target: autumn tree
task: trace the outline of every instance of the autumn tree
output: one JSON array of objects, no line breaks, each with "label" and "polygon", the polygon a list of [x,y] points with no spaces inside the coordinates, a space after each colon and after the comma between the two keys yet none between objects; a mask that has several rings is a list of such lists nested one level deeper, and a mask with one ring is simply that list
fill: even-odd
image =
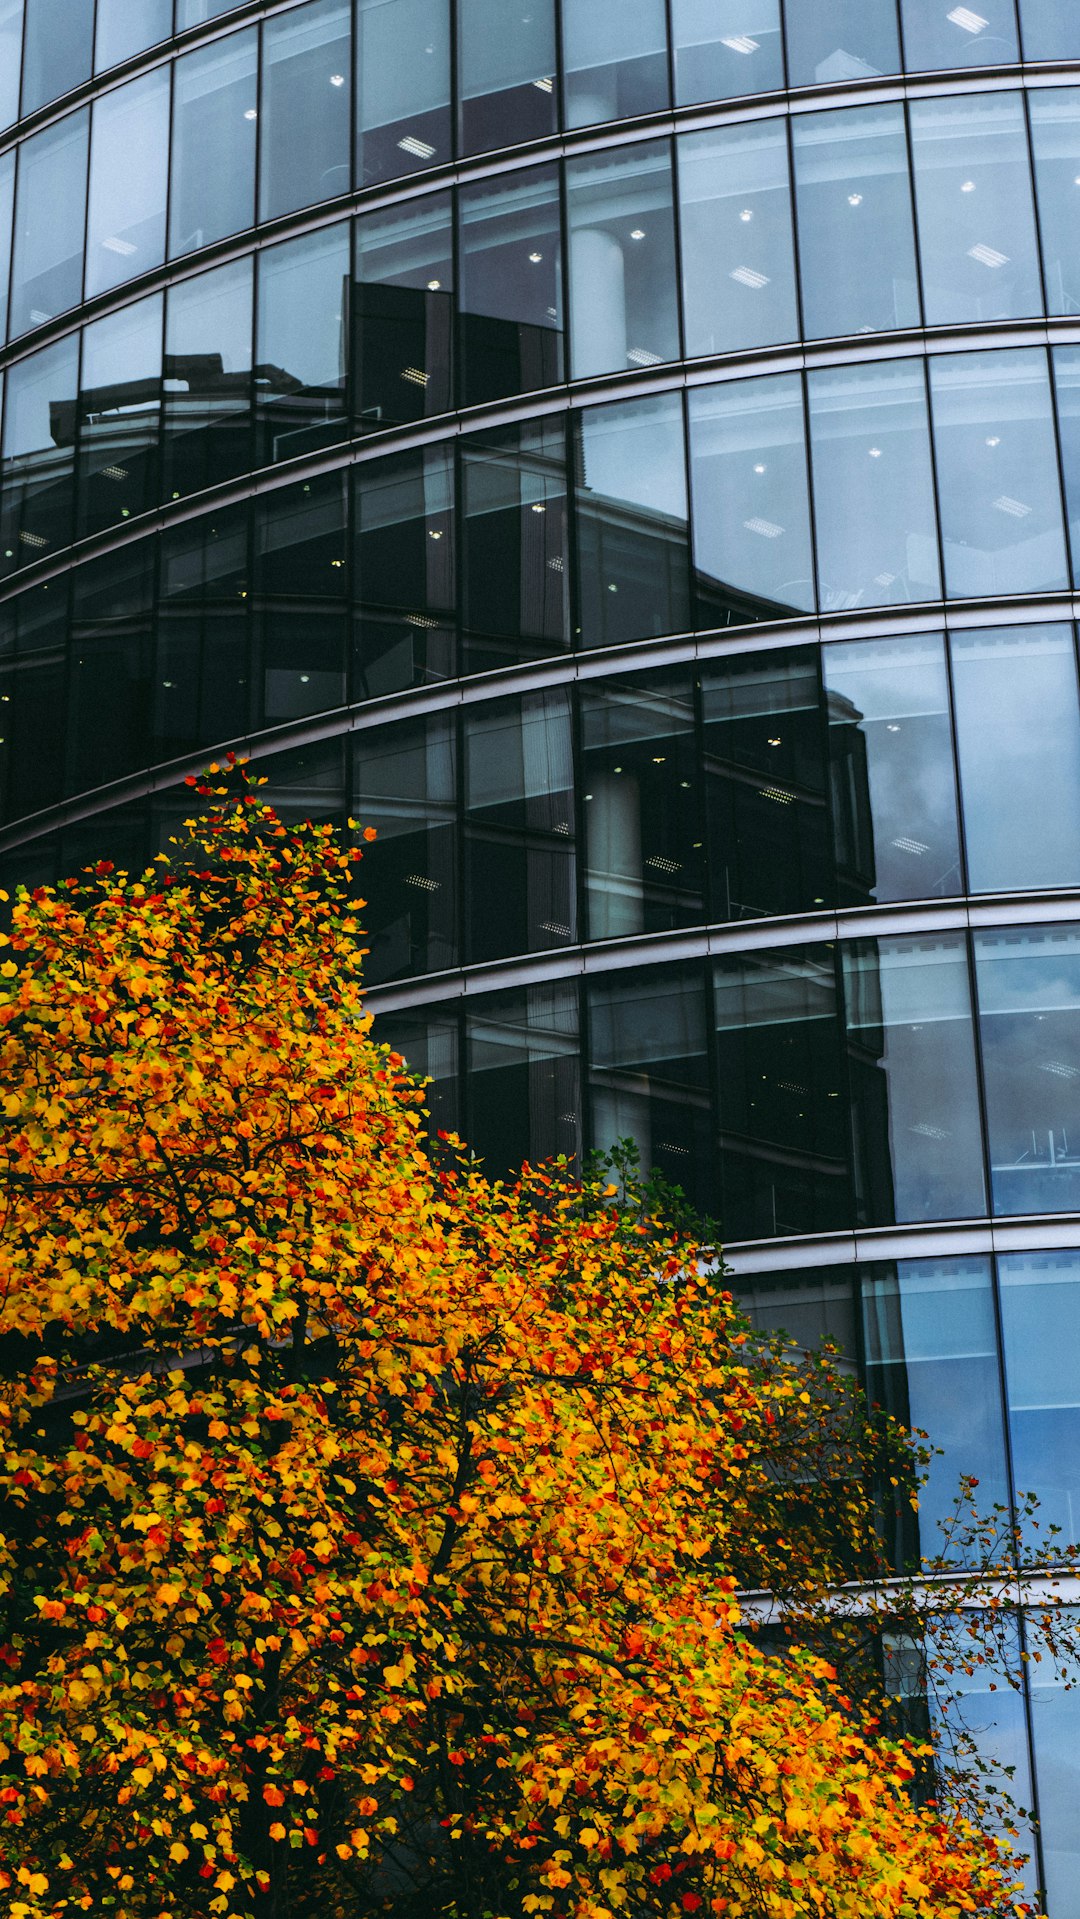
[{"label": "autumn tree", "polygon": [[108,1913],[121,1919],[366,1919],[366,1915],[666,1919],[696,1912],[736,1919],[913,1919],[1014,1910],[1006,1855],[961,1815],[912,1801],[917,1754],[859,1713],[826,1660],[791,1644],[772,1651],[741,1613],[738,1588],[783,1585],[805,1606],[874,1550],[867,1429],[844,1381],[825,1359],[800,1366],[751,1334],[725,1290],[715,1253],[648,1205],[555,1165],[493,1183],[455,1143],[426,1138],[422,1088],[370,1031],[351,850],[326,827],[285,828],[246,783],[207,777],[185,836],[140,877],[100,867],[14,904],[0,1009],[4,1085],[0,1348],[0,1886],[10,1919]]}]

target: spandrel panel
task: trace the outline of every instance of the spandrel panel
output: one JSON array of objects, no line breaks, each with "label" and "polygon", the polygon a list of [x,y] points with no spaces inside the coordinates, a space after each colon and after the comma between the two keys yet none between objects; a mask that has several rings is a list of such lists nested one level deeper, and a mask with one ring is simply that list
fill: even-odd
[{"label": "spandrel panel", "polygon": [[565,125],[572,127],[604,123],[665,109],[669,103],[666,15],[663,0],[633,0],[617,10],[596,5],[596,0],[562,0],[562,51]]},{"label": "spandrel panel", "polygon": [[90,298],[160,264],[164,258],[168,163],[169,107],[169,69],[161,68],[101,96],[93,105],[86,259],[86,295]]},{"label": "spandrel panel", "polygon": [[691,621],[683,410],[679,395],[665,395],[585,409],[574,419],[576,492],[575,497],[579,576],[578,644],[590,647],[685,631]]},{"label": "spandrel panel", "polygon": [[408,722],[362,731],[355,739],[353,809],[362,826],[375,826],[379,837],[365,848],[360,878],[362,893],[369,899],[362,920],[371,950],[365,971],[371,983],[453,966],[458,956],[456,932],[457,862],[455,721],[444,714],[426,721]]},{"label": "spandrel panel", "polygon": [[713,985],[716,1027],[722,1191],[721,1224],[727,1240],[842,1229],[852,1223],[846,1128],[845,1079],[832,944],[721,959],[715,965]]},{"label": "spandrel panel", "polygon": [[985,1210],[981,1133],[966,947],[961,934],[852,943],[842,948],[857,1208],[860,1223],[874,1225],[934,1219],[983,1217]]},{"label": "spandrel panel", "polygon": [[532,987],[519,992],[469,997],[466,1013],[468,1135],[470,1147],[484,1161],[488,1176],[494,1178],[560,1154],[574,1159],[579,1151],[580,1073],[578,1035],[578,998],[576,985],[561,984]]},{"label": "spandrel panel", "polygon": [[1077,1022],[1080,1011],[1080,933],[1066,925],[976,933],[975,950],[979,1017],[990,1148],[993,1208],[998,1215],[1065,1212],[1080,1209],[1080,1070],[1075,1063]]},{"label": "spandrel panel", "polygon": [[96,0],[96,21],[94,59],[94,72],[99,73],[139,52],[168,38],[172,31],[172,0],[140,0],[133,6],[131,0]]},{"label": "spandrel panel", "polygon": [[18,115],[23,18],[23,0],[0,0],[0,130],[14,122]]},{"label": "spandrel panel", "polygon": [[1023,98],[1019,93],[992,92],[911,102],[910,115],[915,190],[926,321],[928,325],[1016,318],[1041,313],[1043,305]]},{"label": "spandrel panel", "polygon": [[918,326],[920,313],[903,108],[896,104],[794,116],[792,126],[804,336],[815,338]]},{"label": "spandrel panel", "polygon": [[23,117],[50,101],[57,98],[90,76],[92,59],[94,10],[90,0],[25,0],[25,14],[21,112]]},{"label": "spandrel panel", "polygon": [[603,153],[579,155],[566,162],[567,215],[569,235],[571,374],[576,378],[658,364],[678,358],[679,345],[670,141],[649,141]]},{"label": "spandrel panel", "polygon": [[784,9],[789,86],[824,85],[833,86],[900,71],[901,65],[895,0],[835,0],[825,9],[818,0],[785,0]]},{"label": "spandrel panel", "polygon": [[[1080,142],[1080,88],[1032,89],[1028,96],[1047,311],[1054,315],[1074,315],[1080,311]],[[1080,21],[1074,30],[1075,43],[1080,47]]]},{"label": "spandrel panel", "polygon": [[976,6],[950,5],[948,0],[900,0],[906,67],[909,72],[1003,64],[1018,61],[1019,53],[1014,0],[977,0]]},{"label": "spandrel panel", "polygon": [[830,745],[833,820],[840,904],[860,906],[891,900],[954,897],[963,891],[949,694],[943,639],[941,635],[914,636],[828,645],[822,650]]},{"label": "spandrel panel", "polygon": [[89,117],[84,108],[25,141],[20,148],[14,226],[10,324],[9,333],[12,338],[76,305],[81,297],[83,272],[83,245]]},{"label": "spandrel panel", "polygon": [[929,364],[947,596],[968,597],[1065,588],[1068,580],[1053,413],[1045,352],[1037,349],[931,357]]},{"label": "spandrel panel", "polygon": [[813,370],[808,376],[814,498],[821,612],[830,613],[856,607],[912,603],[941,596],[933,485],[923,368],[916,363]]},{"label": "spandrel panel", "polygon": [[253,28],[187,54],[175,64],[169,227],[169,252],[172,257],[203,247],[222,237],[246,229],[253,223],[257,113],[257,31]]},{"label": "spandrel panel", "polygon": [[446,162],[451,157],[452,135],[450,96],[450,0],[361,0],[357,16],[357,185],[366,185]]},{"label": "spandrel panel", "polygon": [[954,633],[950,640],[969,885],[975,893],[1080,884],[1080,710],[1072,626],[1058,625]]},{"label": "spandrel panel", "polygon": [[681,136],[677,143],[686,354],[693,356],[758,347],[799,337],[795,276],[787,133],[782,121],[724,127]]},{"label": "spandrel panel", "polygon": [[816,649],[806,647],[737,656],[708,665],[702,672],[701,693],[712,919],[741,920],[788,912],[814,912],[834,903],[824,744]]},{"label": "spandrel panel", "polygon": [[78,375],[78,336],[64,339],[10,366],[6,374],[2,451],[0,462],[0,573],[9,573],[69,543],[72,536],[75,401]]},{"label": "spandrel panel", "polygon": [[688,398],[693,504],[696,623],[700,629],[812,610],[815,602],[809,511],[802,383],[797,375],[780,375],[691,389]]},{"label": "spandrel panel", "polygon": [[243,471],[250,465],[253,286],[253,261],[249,257],[180,283],[168,290],[166,308],[163,495],[168,500],[199,489]]},{"label": "spandrel panel", "polygon": [[462,482],[461,613],[464,637],[463,670],[470,671],[553,654],[569,645],[569,571],[564,422],[558,418],[462,439]]},{"label": "spandrel panel", "polygon": [[517,953],[564,947],[576,938],[573,764],[569,699],[560,688],[466,711],[464,732],[465,776],[465,840],[466,962],[477,963]]},{"label": "spandrel panel", "polygon": [[1039,1500],[1038,1531],[1030,1525],[1024,1541],[1029,1553],[1041,1539],[1045,1554],[1047,1527],[1060,1526],[1063,1546],[1080,1542],[1080,1256],[1074,1251],[1004,1255],[999,1259],[1002,1323],[1009,1416],[1018,1500],[1033,1492]]},{"label": "spandrel panel", "polygon": [[604,1151],[624,1140],[634,1141],[643,1170],[656,1169],[685,1192],[693,1204],[716,1215],[717,1190],[715,1140],[709,1081],[704,980],[698,967],[667,966],[654,970],[612,974],[609,980],[590,983],[588,990],[590,1047],[589,1068],[592,1147]]},{"label": "spandrel panel", "polygon": [[[1065,1675],[1056,1661],[1045,1658],[1028,1668],[1031,1708],[1031,1724],[1039,1802],[1041,1843],[1047,1910],[1063,1919],[1077,1919],[1080,1882],[1080,1849],[1075,1812],[1080,1794],[1080,1692],[1076,1691],[1077,1674],[1074,1660],[1067,1663]],[[1066,1630],[1076,1631],[1077,1617],[1075,1610],[1067,1618]],[[1076,19],[1070,7],[1070,22]]]},{"label": "spandrel panel", "polygon": [[347,438],[345,306],[349,271],[349,226],[345,222],[265,250],[259,255],[258,308],[255,379],[260,460],[278,461],[330,445]]},{"label": "spandrel panel", "polygon": [[460,104],[460,150],[466,155],[542,137],[556,131],[558,108],[554,0],[458,0],[458,85]]},{"label": "spandrel panel", "polygon": [[365,214],[356,222],[354,280],[350,305],[352,343],[351,362],[357,429],[362,432],[442,413],[452,405],[453,247],[451,195],[438,192],[407,205]]},{"label": "spandrel panel", "polygon": [[91,324],[84,329],[77,421],[79,440],[77,537],[88,535],[148,510],[158,501],[158,454],[161,412],[163,298],[159,293]]},{"label": "spandrel panel", "polygon": [[1072,59],[1078,56],[1078,27],[1076,10],[1072,0],[1019,0],[1020,24],[1024,59],[1030,61],[1052,59]]},{"label": "spandrel panel", "polygon": [[558,170],[552,165],[510,173],[496,180],[463,185],[458,196],[459,263],[459,403],[470,405],[555,384],[564,377],[561,229]]},{"label": "spandrel panel", "polygon": [[0,341],[6,339],[9,281],[14,203],[15,153],[12,151],[0,157]]},{"label": "spandrel panel", "polygon": [[262,97],[259,110],[260,162],[259,212],[262,220],[347,193],[351,184],[350,142],[351,90],[350,6],[343,0],[317,0],[267,20],[263,28]]},{"label": "spandrel panel", "polygon": [[778,0],[673,0],[672,24],[675,59],[676,104],[684,105],[739,96],[784,86],[783,53]]},{"label": "spandrel panel", "polygon": [[581,691],[582,804],[587,854],[585,882],[590,939],[637,935],[701,922],[704,908],[704,839],[701,774],[694,723],[694,693],[688,670],[678,677],[651,675]]}]

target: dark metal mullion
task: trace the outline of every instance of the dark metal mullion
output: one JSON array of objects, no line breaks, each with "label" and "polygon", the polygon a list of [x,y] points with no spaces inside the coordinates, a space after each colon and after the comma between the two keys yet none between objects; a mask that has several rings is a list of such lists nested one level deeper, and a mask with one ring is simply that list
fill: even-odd
[{"label": "dark metal mullion", "polygon": [[[1027,1611],[1022,1602],[1017,1611],[1016,1619],[1021,1668],[1020,1690],[1028,1748],[1032,1804],[1030,1809],[1032,1817],[1033,1862],[1036,1872],[1038,1885],[1044,1896],[1047,1881],[1042,1822],[1039,1812],[1040,1790],[1034,1728],[1034,1707],[1031,1695],[1031,1667],[1027,1654]],[[998,1292],[996,1258],[993,1262],[995,1279],[994,1292]]]},{"label": "dark metal mullion", "polygon": [[931,360],[936,357],[925,351],[918,360],[912,363],[921,366],[923,381],[923,393],[930,459],[930,485],[938,552],[939,590],[936,603],[942,606],[942,623],[946,624],[946,612],[948,601],[944,531],[941,509],[941,490],[938,481],[937,438],[935,429],[934,398],[931,376]]},{"label": "dark metal mullion", "polygon": [[784,114],[784,144],[787,167],[789,224],[790,228],[793,283],[798,343],[805,348],[807,338],[802,277],[802,251],[794,147],[795,114],[789,111]]},{"label": "dark metal mullion", "polygon": [[1017,89],[1020,99],[1026,142],[1033,216],[1036,241],[1039,277],[1042,299],[1042,315],[1050,318],[1050,305],[1044,248],[1034,140],[1031,120],[1029,91],[1025,85]]},{"label": "dark metal mullion", "polygon": [[1071,521],[1069,511],[1069,500],[1060,416],[1058,409],[1058,394],[1054,353],[1048,346],[1030,350],[1043,352],[1046,362],[1047,380],[1051,409],[1051,429],[1053,434],[1059,486],[1064,551],[1066,566],[1066,590],[1070,590],[1078,572],[1073,563]]},{"label": "dark metal mullion", "polygon": [[925,331],[927,324],[927,305],[923,269],[921,231],[920,227],[912,126],[911,101],[906,99],[900,103],[904,130],[905,151],[907,155],[908,193],[919,318],[921,326]]}]

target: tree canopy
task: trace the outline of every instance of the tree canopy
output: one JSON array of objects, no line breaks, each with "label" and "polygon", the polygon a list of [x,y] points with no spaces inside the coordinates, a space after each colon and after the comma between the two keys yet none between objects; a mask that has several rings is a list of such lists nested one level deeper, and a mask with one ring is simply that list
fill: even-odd
[{"label": "tree canopy", "polygon": [[14,904],[1,997],[3,1220],[0,1242],[0,1888],[11,1919],[93,1914],[261,1919],[452,1915],[457,1919],[669,1919],[694,1912],[734,1919],[911,1919],[1013,1911],[1015,1876],[998,1844],[958,1814],[912,1799],[918,1753],[859,1713],[826,1660],[750,1630],[737,1591],[782,1582],[811,1594],[860,1566],[874,1525],[862,1418],[827,1359],[798,1366],[753,1336],[726,1291],[716,1253],[649,1205],[559,1164],[492,1181],[457,1143],[426,1135],[423,1088],[373,1035],[362,997],[362,945],[351,848],[325,826],[283,826],[249,784],[211,769],[183,837],[142,876],[98,868]]}]

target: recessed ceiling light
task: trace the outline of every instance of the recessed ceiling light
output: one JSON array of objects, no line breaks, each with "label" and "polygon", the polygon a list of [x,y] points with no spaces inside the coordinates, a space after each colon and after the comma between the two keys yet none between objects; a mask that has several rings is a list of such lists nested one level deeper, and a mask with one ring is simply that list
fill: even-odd
[{"label": "recessed ceiling light", "polygon": [[882,457],[882,450],[877,447],[871,447],[869,450],[869,457],[876,459]]},{"label": "recessed ceiling light", "polygon": [[862,204],[863,196],[859,193],[853,193],[848,195],[848,202],[852,207],[856,207]]},{"label": "recessed ceiling light", "polygon": [[946,17],[953,23],[969,33],[977,34],[983,31],[989,24],[988,20],[962,4],[949,11]]},{"label": "recessed ceiling light", "polygon": [[967,180],[961,184],[960,192],[969,193],[976,190],[976,183],[972,180]]},{"label": "recessed ceiling light", "polygon": [[433,145],[413,135],[407,135],[400,139],[397,143],[399,149],[415,157],[429,159],[434,155],[436,150]]},{"label": "recessed ceiling light", "polygon": [[532,251],[529,256],[530,262],[536,264],[541,262],[543,257],[542,253],[537,251]]},{"label": "recessed ceiling light", "polygon": [[646,237],[645,230],[638,228],[631,230],[630,236],[632,240],[639,241]]},{"label": "recessed ceiling light", "polygon": [[257,118],[257,109],[252,107],[245,110],[243,117],[248,121],[255,121]]},{"label": "recessed ceiling light", "polygon": [[754,466],[754,473],[761,476],[767,471],[765,463],[759,463]]},{"label": "recessed ceiling light", "polygon": [[747,208],[740,211],[740,220],[744,223],[749,223],[753,218],[753,214],[752,210]]},{"label": "recessed ceiling light", "polygon": [[339,88],[345,85],[345,76],[339,73],[335,73],[330,76],[330,83],[334,88]]},{"label": "recessed ceiling light", "polygon": [[433,291],[441,290],[441,281],[438,279],[431,279],[427,284],[428,290]]},{"label": "recessed ceiling light", "polygon": [[996,448],[1000,443],[1000,436],[993,435],[986,437],[985,443],[988,448]]}]

